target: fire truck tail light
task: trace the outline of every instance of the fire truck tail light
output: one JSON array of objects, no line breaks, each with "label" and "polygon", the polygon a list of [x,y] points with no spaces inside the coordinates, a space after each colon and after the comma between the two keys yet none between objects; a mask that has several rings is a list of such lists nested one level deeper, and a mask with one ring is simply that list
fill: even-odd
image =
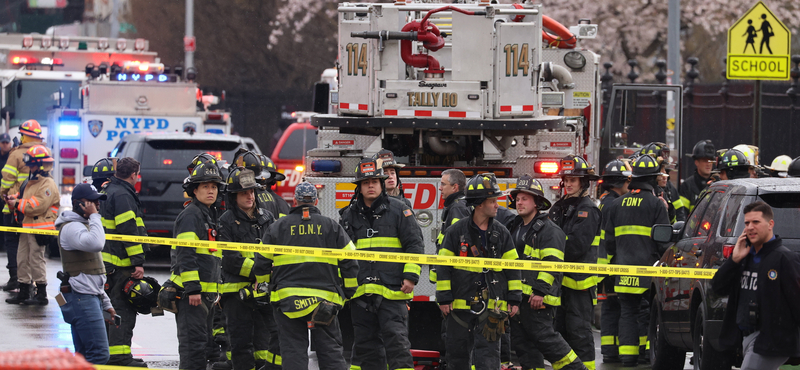
[{"label": "fire truck tail light", "polygon": [[70,177],[64,176],[62,179],[62,184],[69,185],[74,185],[75,183],[75,177]]},{"label": "fire truck tail light", "polygon": [[80,126],[77,124],[63,124],[63,123],[59,125],[59,136],[62,138],[79,138],[79,130]]},{"label": "fire truck tail light", "polygon": [[173,163],[174,162],[170,159],[164,159],[163,162],[164,165],[172,165]]},{"label": "fire truck tail light", "polygon": [[316,189],[320,190],[324,188],[326,186],[322,184],[317,184],[315,185],[314,185]]},{"label": "fire truck tail light", "polygon": [[550,186],[550,189],[553,190],[559,190],[559,186],[555,185],[554,186]]},{"label": "fire truck tail light", "polygon": [[332,173],[339,173],[342,169],[342,165],[341,161],[335,160],[314,160],[311,164],[311,169],[313,172]]},{"label": "fire truck tail light", "polygon": [[76,148],[63,148],[60,150],[60,154],[61,158],[68,159],[74,159],[78,158],[78,149]]},{"label": "fire truck tail light", "polygon": [[306,168],[302,165],[298,165],[295,167],[295,171],[299,172],[303,172],[305,169]]},{"label": "fire truck tail light", "polygon": [[723,245],[723,256],[726,258],[730,258],[730,256],[731,256],[735,246],[733,245]]},{"label": "fire truck tail light", "polygon": [[73,168],[63,168],[62,171],[62,176],[75,176],[76,170]]},{"label": "fire truck tail light", "polygon": [[534,165],[534,169],[535,173],[542,174],[551,175],[559,173],[559,163],[556,161],[537,161]]}]

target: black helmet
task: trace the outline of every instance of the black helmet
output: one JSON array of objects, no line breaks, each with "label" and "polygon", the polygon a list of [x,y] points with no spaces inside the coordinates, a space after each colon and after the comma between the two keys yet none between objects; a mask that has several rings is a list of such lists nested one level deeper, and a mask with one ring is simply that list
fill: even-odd
[{"label": "black helmet", "polygon": [[[274,181],[279,182],[283,181],[287,178],[284,174],[279,172],[277,167],[271,159],[265,155],[261,154],[260,158],[263,164],[263,168],[262,172],[259,177],[263,177],[265,179],[274,179]],[[267,172],[269,176],[268,176],[263,172]]]},{"label": "black helmet", "polygon": [[656,158],[660,157],[666,160],[670,154],[670,150],[668,146],[664,143],[660,142],[651,142],[643,147],[641,150],[641,154],[651,154]]},{"label": "black helmet", "polygon": [[508,208],[516,209],[516,195],[520,192],[524,192],[533,195],[539,211],[543,211],[549,209],[551,205],[550,201],[545,196],[541,183],[537,180],[533,178],[528,174],[524,174],[517,180],[516,187],[508,192],[510,197]]},{"label": "black helmet", "polygon": [[378,178],[382,180],[386,179],[387,177],[384,173],[381,159],[363,158],[359,163],[355,171],[355,179],[351,182],[357,184],[366,179],[371,178]]},{"label": "black helmet", "polygon": [[711,140],[702,140],[696,144],[693,149],[692,156],[693,159],[708,158],[712,159],[716,158],[716,151],[714,146]]},{"label": "black helmet", "polygon": [[242,153],[236,153],[239,154],[236,158],[234,165],[238,167],[249,169],[255,173],[260,173],[265,165],[261,155],[251,151],[245,151]]},{"label": "black helmet", "polygon": [[221,185],[224,184],[223,180],[220,174],[219,169],[215,161],[211,160],[195,165],[190,175],[184,183],[183,185],[186,190],[192,185],[208,182],[214,182]]},{"label": "black helmet", "polygon": [[616,158],[605,165],[602,173],[603,185],[613,187],[622,187],[626,181],[630,178],[631,174],[630,166],[625,162]]},{"label": "black helmet", "polygon": [[236,193],[259,187],[255,179],[255,175],[252,170],[240,167],[236,167],[235,169],[231,170],[226,182],[226,191],[230,193]]},{"label": "black helmet", "polygon": [[632,165],[632,177],[637,178],[645,177],[650,176],[656,176],[660,175],[660,164],[657,159],[650,155],[642,155],[635,160]]},{"label": "black helmet", "polygon": [[157,306],[158,294],[161,288],[161,286],[155,278],[145,276],[141,279],[135,279],[130,276],[121,287],[123,295],[140,314],[150,314],[152,308]]},{"label": "black helmet", "polygon": [[583,158],[579,156],[572,155],[568,155],[561,160],[559,175],[562,178],[567,176],[584,178],[588,180],[596,180],[600,177],[596,175],[594,167]]},{"label": "black helmet", "polygon": [[473,205],[479,205],[486,199],[494,197],[498,197],[502,195],[498,185],[494,173],[485,173],[483,174],[479,174],[469,179],[466,184],[465,198],[468,204]]},{"label": "black helmet", "polygon": [[210,161],[216,165],[217,159],[216,157],[208,153],[203,152],[195,156],[187,167],[188,172],[191,174],[194,168],[198,165],[205,162]]},{"label": "black helmet", "polygon": [[114,176],[115,172],[116,158],[102,158],[95,163],[92,168],[91,176],[93,180],[106,180],[111,177]]},{"label": "black helmet", "polygon": [[376,159],[381,159],[383,168],[389,167],[400,168],[405,167],[405,164],[400,164],[395,160],[393,152],[386,149],[382,149],[371,158]]},{"label": "black helmet", "polygon": [[788,176],[791,177],[800,177],[800,157],[796,157],[798,158],[793,159],[789,165],[787,172]]},{"label": "black helmet", "polygon": [[736,149],[728,149],[721,157],[718,166],[719,171],[730,169],[738,167],[744,167],[748,168],[752,166],[746,155],[740,151]]}]

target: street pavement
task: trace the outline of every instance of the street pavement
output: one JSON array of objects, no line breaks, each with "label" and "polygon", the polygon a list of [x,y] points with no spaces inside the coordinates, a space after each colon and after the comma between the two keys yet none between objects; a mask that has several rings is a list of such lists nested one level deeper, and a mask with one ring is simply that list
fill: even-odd
[{"label": "street pavement", "polygon": [[[60,260],[47,259],[48,294],[51,299],[47,306],[30,306],[5,304],[4,300],[13,294],[0,291],[0,326],[2,333],[0,340],[0,351],[11,351],[41,348],[67,348],[74,352],[69,324],[63,323],[63,318],[54,297],[57,295],[60,282],[55,275],[61,268]],[[145,360],[151,368],[178,369],[178,345],[176,331],[175,316],[167,311],[164,316],[153,317],[149,315],[138,315],[132,343],[132,354]],[[600,338],[599,331],[595,331],[597,369],[622,369],[620,364],[603,364],[599,348]],[[145,267],[145,275],[155,277],[159,282],[163,282],[169,277],[169,270],[163,267],[157,268]],[[3,267],[0,271],[0,280],[3,284],[8,279],[7,270]],[[5,266],[7,262],[5,253],[0,253],[0,266]],[[624,369],[650,369],[650,366],[642,366]],[[685,369],[691,369],[688,359],[688,353]]]}]

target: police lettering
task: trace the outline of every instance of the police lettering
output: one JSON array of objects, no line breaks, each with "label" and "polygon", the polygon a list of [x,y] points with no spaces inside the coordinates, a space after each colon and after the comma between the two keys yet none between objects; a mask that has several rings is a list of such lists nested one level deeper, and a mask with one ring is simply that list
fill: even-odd
[{"label": "police lettering", "polygon": [[757,284],[758,272],[743,271],[741,279],[741,289],[748,290],[757,291]]},{"label": "police lettering", "polygon": [[294,300],[295,308],[299,310],[306,308],[318,302],[318,298],[316,297],[308,297],[310,298],[298,299]]},{"label": "police lettering", "polygon": [[304,224],[298,225],[292,225],[290,228],[290,233],[292,236],[297,235],[322,235],[321,230],[322,225]]},{"label": "police lettering", "polygon": [[641,204],[642,198],[626,197],[628,198],[623,198],[622,202],[622,206],[638,207]]},{"label": "police lettering", "polygon": [[107,141],[111,141],[117,139],[121,139],[125,136],[132,133],[138,133],[143,131],[164,130],[169,128],[169,121],[163,118],[153,119],[154,118],[116,117],[116,120],[114,129],[107,129]]}]

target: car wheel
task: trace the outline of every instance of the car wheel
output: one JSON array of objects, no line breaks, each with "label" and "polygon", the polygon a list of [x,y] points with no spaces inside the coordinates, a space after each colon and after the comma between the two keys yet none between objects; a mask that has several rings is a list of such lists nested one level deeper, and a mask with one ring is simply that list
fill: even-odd
[{"label": "car wheel", "polygon": [[692,335],[694,358],[694,370],[730,370],[735,356],[733,351],[716,351],[704,334],[705,314],[705,310],[701,305],[698,309],[697,315],[694,323]]},{"label": "car wheel", "polygon": [[667,342],[659,303],[654,302],[651,305],[651,311],[648,336],[651,345],[649,350],[651,363],[653,370],[682,370],[685,363],[686,355],[686,351],[682,350],[671,345]]}]

